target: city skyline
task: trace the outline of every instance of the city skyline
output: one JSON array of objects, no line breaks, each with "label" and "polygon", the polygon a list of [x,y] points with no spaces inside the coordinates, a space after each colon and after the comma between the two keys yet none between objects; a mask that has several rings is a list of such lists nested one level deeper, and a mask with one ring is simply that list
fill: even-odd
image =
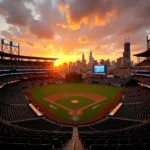
[{"label": "city skyline", "polygon": [[[111,65],[114,63],[118,63],[119,65],[118,67],[129,67],[133,66],[134,62],[133,60],[132,62],[131,56],[130,45],[131,43],[127,40],[125,40],[124,47],[124,49],[122,53],[122,56],[121,56],[115,60],[110,61],[110,59],[105,59],[105,60],[102,58],[98,60],[94,59],[92,51],[90,51],[88,56],[85,59],[85,55],[83,52],[82,57],[82,58],[77,60],[73,62],[73,61],[68,62],[68,66],[71,62],[71,64],[74,63],[78,63],[78,62],[82,64],[83,65],[88,65],[90,69],[91,68],[93,67],[93,63],[94,65],[96,61],[96,63],[101,63],[103,64],[109,62],[111,63]],[[118,64],[115,64],[115,67],[117,67],[117,65]],[[65,61],[64,63],[66,63]],[[126,39],[126,36],[125,37]],[[87,58],[89,59],[86,59]]]},{"label": "city skyline", "polygon": [[104,59],[117,60],[117,58],[122,57],[123,47],[125,40],[125,35],[128,35],[131,43],[131,58],[135,63],[137,60],[133,55],[141,52],[147,49],[145,40],[147,35],[150,34],[150,22],[148,17],[150,2],[149,0],[139,1],[141,0],[106,0],[82,0],[82,2],[79,0],[26,0],[0,0],[0,39],[12,40],[20,43],[21,55],[51,57],[59,58],[59,64],[66,62],[75,61],[81,58],[83,52],[87,61],[91,50],[96,60]]}]

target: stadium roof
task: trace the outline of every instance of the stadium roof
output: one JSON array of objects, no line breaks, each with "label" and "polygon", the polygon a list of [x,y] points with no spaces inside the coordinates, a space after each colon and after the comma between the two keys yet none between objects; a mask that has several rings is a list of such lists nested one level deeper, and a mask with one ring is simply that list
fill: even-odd
[{"label": "stadium roof", "polygon": [[150,50],[147,50],[141,53],[137,54],[136,54],[133,56],[142,57],[150,57]]},{"label": "stadium roof", "polygon": [[0,51],[0,56],[13,58],[17,58],[28,59],[43,60],[50,60],[48,61],[52,60],[56,60],[59,58],[49,58],[41,57],[27,56],[18,55],[12,54],[1,52]]}]

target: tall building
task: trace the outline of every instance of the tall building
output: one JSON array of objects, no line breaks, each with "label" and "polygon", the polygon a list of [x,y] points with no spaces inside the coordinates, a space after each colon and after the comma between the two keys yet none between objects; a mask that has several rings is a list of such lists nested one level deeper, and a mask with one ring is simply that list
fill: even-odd
[{"label": "tall building", "polygon": [[83,68],[86,64],[86,62],[84,54],[82,54],[82,62]]},{"label": "tall building", "polygon": [[112,63],[111,67],[112,65],[112,68],[114,68],[116,67],[116,63],[113,59]]},{"label": "tall building", "polygon": [[92,68],[94,59],[93,60],[92,51],[90,51],[89,62],[89,68]]},{"label": "tall building", "polygon": [[105,64],[105,60],[103,59],[101,59],[100,62],[100,64]]},{"label": "tall building", "polygon": [[73,68],[73,62],[69,62],[69,72],[72,72]]},{"label": "tall building", "polygon": [[115,65],[119,68],[124,66],[124,59],[125,58],[121,57],[117,59],[117,64]]},{"label": "tall building", "polygon": [[105,63],[107,66],[108,67],[112,66],[111,65],[110,60],[108,58]]},{"label": "tall building", "polygon": [[126,67],[130,67],[131,65],[130,51],[130,42],[129,41],[127,42],[125,37],[124,51],[123,53],[124,65]]},{"label": "tall building", "polygon": [[76,71],[77,73],[81,73],[82,66],[82,62],[78,60],[76,62]]},{"label": "tall building", "polygon": [[93,60],[93,65],[96,65],[98,63],[97,60]]},{"label": "tall building", "polygon": [[84,54],[82,54],[82,64],[84,62],[85,58]]},{"label": "tall building", "polygon": [[86,68],[86,62],[84,54],[82,54],[82,68],[81,66],[82,74],[83,72]]}]

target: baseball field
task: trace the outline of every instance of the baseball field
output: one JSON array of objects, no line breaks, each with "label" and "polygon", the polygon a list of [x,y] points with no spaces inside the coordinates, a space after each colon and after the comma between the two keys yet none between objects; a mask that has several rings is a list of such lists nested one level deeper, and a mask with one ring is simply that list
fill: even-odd
[{"label": "baseball field", "polygon": [[25,91],[28,93],[28,98],[40,108],[45,114],[53,119],[64,122],[69,123],[73,123],[91,121],[95,120],[102,116],[110,110],[113,104],[121,98],[121,91],[124,89],[121,87],[110,86],[95,84],[73,83],[64,83],[62,84],[54,84],[44,85],[26,89]]}]

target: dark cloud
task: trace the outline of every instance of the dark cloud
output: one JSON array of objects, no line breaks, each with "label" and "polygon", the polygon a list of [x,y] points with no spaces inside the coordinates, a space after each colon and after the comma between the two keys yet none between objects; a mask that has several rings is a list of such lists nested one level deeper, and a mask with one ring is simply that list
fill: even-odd
[{"label": "dark cloud", "polygon": [[107,1],[101,0],[82,0],[82,2],[79,0],[74,0],[67,4],[61,3],[61,5],[67,5],[69,6],[65,9],[63,10],[66,12],[66,16],[68,23],[70,27],[70,28],[75,29],[79,29],[82,24],[87,24],[92,20],[94,20],[95,24],[104,25],[109,21],[109,17],[113,15],[112,9],[112,5],[111,0],[105,0]]},{"label": "dark cloud", "polygon": [[[99,26],[103,26],[112,22],[113,22],[113,19],[117,19],[119,22],[120,17],[129,12],[130,12],[130,16],[134,17],[132,19],[137,15],[143,18],[144,17],[148,16],[150,9],[150,1],[148,0],[140,1],[142,0],[82,0],[82,2],[79,0],[74,0],[70,2],[64,0],[59,2],[61,3],[60,4],[65,6],[67,5],[69,6],[68,9],[64,9],[65,13],[66,11],[66,16],[68,23],[69,27],[73,29],[80,29],[82,24],[87,24],[91,26]],[[133,28],[141,25],[135,25],[136,23],[139,24],[138,23],[136,19],[133,23]],[[64,25],[61,26],[64,27]]]},{"label": "dark cloud", "polygon": [[139,5],[137,6],[136,11],[137,16],[140,18],[149,20],[150,8],[150,1],[148,0],[144,0],[144,2],[141,1]]},{"label": "dark cloud", "polygon": [[40,16],[39,19],[40,20],[34,19],[29,22],[29,28],[31,32],[39,38],[48,39],[52,39],[53,36],[55,31],[57,31],[57,23],[66,21],[60,12],[57,7],[57,2],[54,7],[52,0],[45,0],[43,1],[39,1],[35,2],[34,0],[34,4],[35,12]]},{"label": "dark cloud", "polygon": [[24,2],[26,1],[24,0],[3,0],[0,4],[0,9],[4,10],[3,11],[3,15],[5,16],[7,23],[14,25],[21,26],[25,26],[27,25],[29,20],[32,18],[31,11],[31,10],[26,7]]},{"label": "dark cloud", "polygon": [[[149,25],[145,22],[145,20],[143,23],[141,19],[141,22],[131,23],[130,23],[126,26],[122,27],[122,28],[119,34],[121,35],[130,34],[136,34],[136,32]],[[144,22],[146,23],[144,24],[146,25],[143,25]],[[150,26],[150,21],[149,24]]]},{"label": "dark cloud", "polygon": [[117,15],[121,15],[123,13],[135,8],[138,4],[139,6],[139,3],[142,1],[140,0],[118,0],[120,1],[116,0],[112,0],[112,9],[116,11],[117,13]]},{"label": "dark cloud", "polygon": [[2,31],[0,31],[0,35],[4,38],[7,39],[11,39],[13,36],[11,32],[4,30]]},{"label": "dark cloud", "polygon": [[58,4],[56,0],[54,5],[52,2],[52,0],[44,0],[43,2],[39,3],[36,4],[36,10],[39,15],[40,15],[40,19],[44,22],[50,23],[52,27],[53,26],[56,26],[57,23],[62,22],[60,23],[65,22],[65,18],[60,12],[58,8]]},{"label": "dark cloud", "polygon": [[18,38],[22,38],[22,37],[24,33],[23,34],[23,29],[22,28],[18,28],[14,26],[9,26],[8,31],[10,31],[13,35],[14,36]]},{"label": "dark cloud", "polygon": [[52,29],[51,29],[49,24],[46,23],[39,20],[37,20],[33,19],[30,23],[30,27],[29,27],[32,34],[33,34],[38,38],[45,39],[49,39],[53,38],[53,33]]},{"label": "dark cloud", "polygon": [[89,0],[82,0],[82,4],[80,0],[74,0],[71,4],[70,2],[69,13],[70,11],[70,16],[73,20],[78,21],[82,18],[82,17],[92,15],[90,14],[96,15],[96,14],[101,17],[105,17],[106,13],[112,10],[112,5],[111,0],[103,1],[105,0],[91,0],[93,1]]}]

